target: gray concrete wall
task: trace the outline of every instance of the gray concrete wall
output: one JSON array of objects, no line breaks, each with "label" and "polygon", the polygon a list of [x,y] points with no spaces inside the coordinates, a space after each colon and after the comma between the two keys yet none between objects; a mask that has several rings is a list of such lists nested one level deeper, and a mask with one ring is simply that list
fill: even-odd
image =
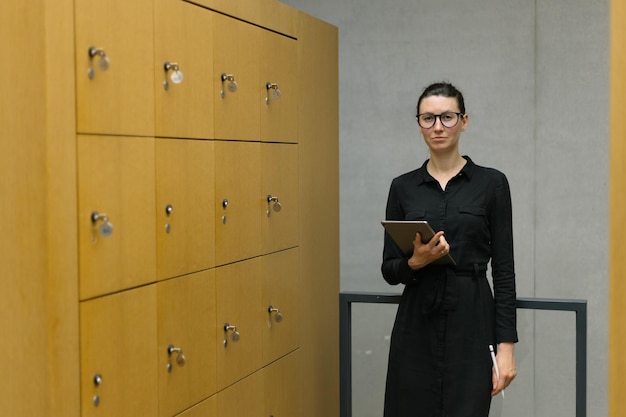
[{"label": "gray concrete wall", "polygon": [[[378,221],[382,220],[390,179],[420,165],[428,155],[415,123],[415,106],[420,90],[432,81],[449,80],[464,92],[470,125],[461,138],[461,150],[477,163],[498,168],[508,174],[513,194],[516,265],[519,297],[585,299],[589,301],[588,416],[607,416],[608,264],[608,53],[609,39],[608,0],[478,0],[452,1],[282,0],[286,3],[339,27],[340,66],[341,290],[399,292],[401,288],[388,286],[379,275],[383,231]],[[495,399],[491,416],[574,416],[574,314],[520,311],[519,321],[520,341],[516,349],[520,374],[504,398]],[[354,417],[380,417],[386,359],[394,307],[360,306],[354,310],[353,373],[355,380],[353,403]]]}]

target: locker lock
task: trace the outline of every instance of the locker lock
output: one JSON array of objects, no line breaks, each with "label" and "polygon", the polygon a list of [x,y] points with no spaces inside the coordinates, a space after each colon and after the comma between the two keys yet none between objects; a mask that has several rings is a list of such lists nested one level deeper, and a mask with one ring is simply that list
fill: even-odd
[{"label": "locker lock", "polygon": [[238,90],[238,85],[233,74],[222,73],[221,75],[222,89],[220,93],[221,97],[225,98],[224,82],[225,84],[228,80],[228,82],[227,86],[226,86],[229,92],[234,93]]},{"label": "locker lock", "polygon": [[98,69],[102,71],[107,71],[110,66],[110,61],[106,54],[105,50],[102,48],[97,48],[92,46],[88,48],[88,55],[90,59],[90,66],[88,70],[88,75],[89,79],[93,79],[95,77],[95,73],[92,65],[94,57],[99,57],[97,64]]},{"label": "locker lock", "polygon": [[[229,203],[228,199],[224,198],[222,201],[222,206],[224,210],[226,210],[229,204]],[[225,224],[226,224],[227,220],[227,218],[226,214],[223,214],[222,217],[222,223]]]},{"label": "locker lock", "polygon": [[170,344],[167,348],[168,357],[169,359],[167,368],[169,373],[170,372],[172,371],[171,358],[172,354],[176,353],[176,363],[179,367],[183,367],[186,363],[186,358],[181,348]]},{"label": "locker lock", "polygon": [[101,385],[103,381],[101,374],[95,374],[93,379],[94,385],[95,386],[97,387]]},{"label": "locker lock", "polygon": [[[237,343],[240,339],[240,334],[237,329],[237,327],[228,323],[224,323],[224,331],[226,334],[226,336],[223,343],[224,343],[224,347],[228,347],[228,339],[230,338],[231,341]],[[227,336],[230,331],[230,337]]]},{"label": "locker lock", "polygon": [[164,62],[165,79],[163,85],[166,92],[169,88],[169,83],[167,78],[168,72],[172,71],[169,78],[175,84],[181,84],[184,79],[184,75],[180,69],[179,65],[180,64],[176,63]]},{"label": "locker lock", "polygon": [[[168,218],[172,215],[173,211],[173,207],[171,204],[167,204],[165,207],[165,213]],[[170,223],[166,223],[165,226],[165,230],[168,235],[171,231],[171,225]]]},{"label": "locker lock", "polygon": [[270,98],[276,100],[280,99],[282,93],[278,86],[278,84],[270,82],[266,82],[266,87],[267,95],[265,100],[266,104],[270,105]]},{"label": "locker lock", "polygon": [[[101,374],[95,374],[93,378],[94,387],[97,388],[102,384],[103,380]],[[98,394],[94,394],[93,398],[92,396],[92,401],[95,407],[98,407],[100,404],[100,397]]]},{"label": "locker lock", "polygon": [[[108,216],[104,213],[100,213],[96,211],[93,211],[90,216],[93,228],[93,236],[92,240],[95,242],[98,231],[102,237],[110,237],[114,231],[113,224],[110,223]],[[101,224],[98,226],[99,222]]]},{"label": "locker lock", "polygon": [[273,313],[275,313],[273,317],[274,317],[274,321],[278,323],[282,322],[283,318],[283,316],[279,309],[278,308],[274,308],[271,304],[269,307],[268,305],[268,312],[270,316],[270,321],[271,323],[271,318]]},{"label": "locker lock", "polygon": [[267,195],[267,198],[268,208],[266,212],[268,218],[272,215],[271,214],[270,205],[274,212],[280,212],[282,208],[279,198],[270,194],[271,195]]}]

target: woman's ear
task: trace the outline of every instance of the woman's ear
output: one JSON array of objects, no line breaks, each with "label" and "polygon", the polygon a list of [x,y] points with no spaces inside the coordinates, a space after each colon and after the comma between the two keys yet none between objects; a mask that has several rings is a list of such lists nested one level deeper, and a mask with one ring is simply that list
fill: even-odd
[{"label": "woman's ear", "polygon": [[461,124],[462,122],[461,129],[463,131],[467,128],[468,120],[469,117],[468,114],[464,114],[462,117]]}]

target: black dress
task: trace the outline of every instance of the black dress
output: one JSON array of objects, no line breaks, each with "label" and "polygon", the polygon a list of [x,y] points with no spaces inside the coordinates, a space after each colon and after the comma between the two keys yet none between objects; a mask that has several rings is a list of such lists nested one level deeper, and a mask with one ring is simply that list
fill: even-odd
[{"label": "black dress", "polygon": [[[407,266],[408,256],[402,253],[386,233],[381,272],[388,283],[405,285],[393,328],[389,358],[384,409],[384,417],[488,417],[491,401],[492,365],[488,346],[504,342],[517,342],[516,319],[516,298],[513,249],[511,201],[508,182],[504,174],[494,169],[477,166],[467,157],[467,162],[460,173],[450,180],[444,191],[426,169],[426,162],[421,168],[395,178],[391,184],[386,210],[387,220],[427,220],[435,231],[443,230],[456,266],[427,266],[414,272]],[[490,260],[493,280],[493,294],[486,276],[487,264]]]}]

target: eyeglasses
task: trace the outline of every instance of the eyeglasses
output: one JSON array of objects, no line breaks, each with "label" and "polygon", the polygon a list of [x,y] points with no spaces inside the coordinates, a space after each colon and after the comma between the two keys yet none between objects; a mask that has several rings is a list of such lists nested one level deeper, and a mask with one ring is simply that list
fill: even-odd
[{"label": "eyeglasses", "polygon": [[455,127],[458,123],[460,119],[465,114],[458,112],[453,112],[450,111],[439,114],[427,113],[418,114],[417,117],[418,124],[424,129],[428,129],[432,128],[435,124],[438,117],[443,126],[447,128],[451,128]]}]

